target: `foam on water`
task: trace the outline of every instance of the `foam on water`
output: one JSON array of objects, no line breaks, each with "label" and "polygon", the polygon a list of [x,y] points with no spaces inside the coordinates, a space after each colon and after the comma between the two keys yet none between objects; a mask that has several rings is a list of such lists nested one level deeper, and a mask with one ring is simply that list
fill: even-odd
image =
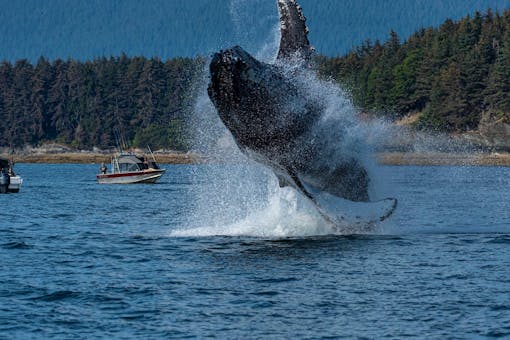
[{"label": "foam on water", "polygon": [[292,237],[299,237],[331,234],[332,230],[322,219],[313,207],[303,201],[294,189],[286,187],[281,189],[274,182],[273,190],[265,199],[267,200],[264,207],[257,209],[250,209],[245,216],[236,221],[226,224],[221,224],[183,229],[179,229],[172,232],[171,235],[181,237],[196,236],[201,237],[222,235],[225,236],[247,236],[269,238]]}]

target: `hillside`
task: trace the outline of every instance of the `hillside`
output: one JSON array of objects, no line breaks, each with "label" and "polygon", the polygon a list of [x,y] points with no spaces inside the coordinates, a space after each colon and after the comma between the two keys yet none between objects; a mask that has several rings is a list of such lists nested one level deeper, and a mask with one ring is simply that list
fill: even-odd
[{"label": "hillside", "polygon": [[[418,30],[407,39],[400,38],[393,30],[386,41],[368,41],[342,56],[332,57],[317,55],[317,69],[322,76],[339,82],[352,96],[353,101],[362,111],[386,117],[418,129],[464,134],[476,143],[510,151],[510,10],[495,12],[490,10],[457,20],[447,20],[438,27]],[[58,142],[81,149],[108,148],[118,144],[121,135],[130,146],[143,146],[150,143],[153,147],[187,151],[189,138],[187,122],[196,97],[197,78],[202,76],[204,58],[172,58],[167,60],[122,54],[118,57],[96,58],[86,61],[39,58],[36,63],[23,58],[13,63],[5,62],[0,64],[0,147],[36,145]]]},{"label": "hillside", "polygon": [[[220,48],[236,44],[243,45],[249,52],[255,52],[274,40],[277,15],[275,0],[154,0],[148,1],[126,0],[101,0],[79,1],[55,0],[24,0],[20,1],[0,0],[1,7],[0,16],[0,60],[6,59],[12,62],[21,59],[27,59],[34,63],[42,55],[50,60],[71,58],[84,61],[104,56],[119,56],[124,52],[129,56],[157,57],[164,60],[176,57],[193,57],[198,54],[205,55]],[[422,27],[437,26],[447,18],[458,19],[477,10],[485,11],[489,7],[500,10],[510,7],[510,0],[395,0],[390,2],[375,0],[299,0],[308,18],[311,40],[319,53],[330,56],[340,55],[359,45],[367,38],[384,40],[392,28],[403,38]]]},{"label": "hillside", "polygon": [[26,60],[20,60],[13,64],[5,62],[0,64],[0,146],[20,147],[50,142],[58,142],[82,149],[95,147],[108,148],[124,142],[132,146],[151,144],[156,147],[163,147],[185,151],[187,138],[184,121],[193,105],[193,88],[198,67],[202,68],[203,62],[199,59],[177,58],[165,61],[154,58],[132,57],[123,56],[116,58],[102,58],[86,62],[71,60],[63,61],[59,59],[51,63],[42,57],[34,65]]},{"label": "hillside", "polygon": [[366,43],[342,57],[330,58],[324,57],[319,62],[322,74],[327,77],[332,77],[349,89],[356,105],[364,111],[399,119],[413,114],[412,123],[416,128],[449,132],[464,132],[478,129],[481,122],[486,125],[497,121],[501,123],[510,122],[510,9],[501,14],[490,11],[469,16],[457,21],[447,20],[438,28],[418,31],[402,43],[395,32],[391,33],[389,39],[384,42]]}]

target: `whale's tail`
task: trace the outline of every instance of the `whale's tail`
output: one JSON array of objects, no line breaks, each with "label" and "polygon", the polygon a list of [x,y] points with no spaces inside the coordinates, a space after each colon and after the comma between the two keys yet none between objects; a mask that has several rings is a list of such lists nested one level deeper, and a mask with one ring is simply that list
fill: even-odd
[{"label": "whale's tail", "polygon": [[278,6],[280,18],[280,25],[281,37],[279,50],[277,59],[281,60],[288,59],[299,59],[305,61],[305,62],[309,60],[313,50],[309,42],[307,35],[309,30],[306,24],[306,19],[303,14],[301,8],[297,3],[296,0],[278,0]]}]

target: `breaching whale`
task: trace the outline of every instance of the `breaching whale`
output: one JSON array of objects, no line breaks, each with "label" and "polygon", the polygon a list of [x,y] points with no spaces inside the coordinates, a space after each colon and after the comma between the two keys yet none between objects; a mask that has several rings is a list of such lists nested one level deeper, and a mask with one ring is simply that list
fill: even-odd
[{"label": "breaching whale", "polygon": [[220,119],[230,132],[241,151],[251,159],[271,169],[278,179],[281,187],[288,186],[292,187],[313,203],[326,220],[337,226],[341,226],[346,223],[344,214],[336,210],[335,201],[366,202],[377,207],[361,206],[361,209],[371,209],[377,211],[376,216],[360,222],[371,224],[376,221],[381,221],[390,216],[396,207],[396,199],[387,199],[376,202],[370,202],[369,191],[369,174],[355,154],[348,154],[328,163],[324,158],[325,142],[314,128],[324,111],[324,104],[313,96],[307,95],[305,88],[296,83],[294,75],[308,71],[313,50],[308,39],[308,30],[305,17],[295,0],[277,0],[280,19],[280,45],[276,62],[272,64],[260,62],[239,46],[224,50],[214,54],[210,63],[210,82],[208,88],[208,95],[218,112]]}]

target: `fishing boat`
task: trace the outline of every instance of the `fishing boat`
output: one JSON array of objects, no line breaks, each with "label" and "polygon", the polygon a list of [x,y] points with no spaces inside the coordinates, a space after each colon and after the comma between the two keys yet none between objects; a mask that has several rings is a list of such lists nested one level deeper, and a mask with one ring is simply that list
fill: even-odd
[{"label": "fishing boat", "polygon": [[101,167],[101,173],[96,176],[98,183],[103,184],[123,184],[146,183],[154,183],[159,180],[166,170],[159,167],[152,153],[149,148],[151,159],[145,155],[141,155],[130,152],[121,152],[114,155],[111,160],[111,171],[109,172],[104,162]]},{"label": "fishing boat", "polygon": [[14,169],[14,162],[6,158],[0,158],[0,193],[15,193],[19,192],[22,184],[23,180],[20,176],[15,174]]}]

